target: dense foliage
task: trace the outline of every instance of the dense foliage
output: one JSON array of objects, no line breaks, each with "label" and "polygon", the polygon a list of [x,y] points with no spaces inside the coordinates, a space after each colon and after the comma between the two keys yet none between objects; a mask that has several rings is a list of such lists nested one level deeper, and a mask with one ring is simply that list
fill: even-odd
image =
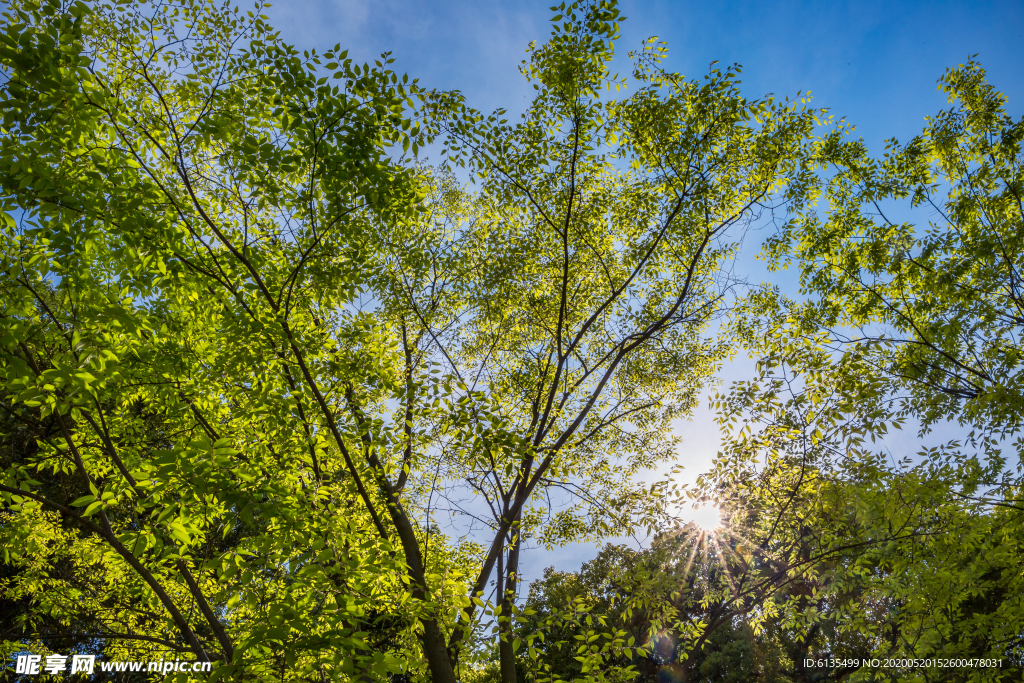
[{"label": "dense foliage", "polygon": [[[560,5],[548,43],[532,46],[521,70],[537,93],[518,123],[468,107],[459,93],[427,90],[390,70],[390,56],[358,65],[341,49],[302,54],[282,41],[259,11],[190,0],[164,4],[16,0],[7,4],[0,34],[2,129],[0,144],[0,468],[0,631],[4,654],[92,653],[104,660],[193,659],[212,662],[214,680],[686,681],[934,680],[923,667],[882,670],[862,663],[873,658],[996,658],[1003,668],[950,669],[948,680],[1010,680],[1020,663],[1024,626],[1019,419],[1022,132],[976,63],[953,69],[941,81],[955,106],[931,120],[922,136],[876,160],[847,130],[800,101],[745,98],[734,66],[691,80],[662,68],[666,47],[652,38],[633,54],[631,79],[611,74],[621,15],[610,0]],[[720,394],[716,406],[729,434],[713,469],[690,483],[643,484],[643,474],[675,459],[672,421],[687,416],[723,361],[741,345],[760,358],[759,375]],[[774,268],[792,262],[801,272],[801,296],[741,288],[731,265],[749,224],[768,214],[790,216],[764,250]],[[657,532],[645,550],[609,545],[577,574],[551,570],[525,592],[521,580],[524,545],[596,541],[642,529]],[[673,513],[695,501],[716,503],[724,523],[714,531],[673,523]],[[905,427],[919,430],[920,452],[887,452],[884,435]],[[888,220],[902,204],[934,209],[928,229]],[[430,167],[417,155],[431,144],[442,162]],[[847,662],[809,668],[807,659]]]},{"label": "dense foliage", "polygon": [[[719,419],[729,433],[714,467],[692,486],[673,489],[681,502],[715,500],[727,521],[711,534],[691,526],[662,536],[641,553],[611,547],[576,574],[550,572],[528,598],[540,615],[587,606],[607,631],[622,629],[647,646],[635,661],[639,679],[808,681],[815,680],[1017,680],[1024,665],[1021,457],[1016,299],[1021,262],[1022,120],[1014,121],[976,62],[952,69],[939,81],[954,107],[929,120],[923,135],[904,145],[891,141],[885,158],[874,160],[860,141],[848,141],[840,129],[817,142],[818,173],[804,203],[765,247],[773,266],[794,265],[801,271],[801,298],[787,297],[771,286],[756,290],[737,308],[730,330],[760,357],[757,376],[717,396]],[[545,659],[561,678],[578,679],[586,666],[574,647],[594,635],[578,625],[559,629]],[[921,446],[896,450],[886,438],[903,429]],[[937,663],[977,657],[988,665],[940,667]],[[924,229],[913,221],[917,207],[930,208]],[[895,224],[894,214],[912,219]]]}]

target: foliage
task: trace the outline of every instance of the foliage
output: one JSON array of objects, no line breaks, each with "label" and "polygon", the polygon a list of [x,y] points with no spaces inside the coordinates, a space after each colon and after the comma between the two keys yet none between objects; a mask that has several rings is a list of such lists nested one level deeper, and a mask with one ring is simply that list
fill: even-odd
[{"label": "foliage", "polygon": [[[806,179],[792,218],[766,246],[774,267],[797,264],[805,298],[796,302],[767,287],[756,291],[739,310],[732,329],[761,358],[755,378],[737,383],[714,403],[728,435],[714,467],[692,486],[673,489],[680,502],[715,501],[727,521],[702,544],[686,533],[608,566],[605,555],[576,575],[549,573],[529,599],[543,615],[569,594],[643,643],[648,670],[692,681],[738,672],[771,680],[932,680],[926,667],[864,667],[864,659],[933,660],[970,657],[1001,660],[999,668],[962,668],[941,672],[952,680],[1012,680],[1021,668],[1022,606],[1020,481],[1007,466],[1004,449],[1020,457],[1016,298],[1020,225],[1020,129],[1002,110],[1004,99],[985,80],[980,66],[974,63],[949,71],[940,83],[959,106],[930,120],[923,135],[904,146],[891,142],[885,160],[873,160],[862,143],[846,141],[843,126],[818,141],[815,152],[816,176]],[[944,221],[918,236],[913,224],[889,220],[903,198],[913,207],[927,205]],[[921,451],[891,454],[886,436],[916,424]],[[546,659],[566,679],[578,677],[579,665],[551,645]],[[750,641],[740,639],[730,654],[711,643],[738,625],[750,629]],[[926,440],[951,423],[960,428],[960,437],[931,447]],[[802,662],[807,658],[854,661],[853,665],[809,669]],[[561,630],[553,642],[571,643],[581,632]],[[678,550],[653,559],[665,546]]]},{"label": "foliage", "polygon": [[[521,539],[535,537],[545,545],[627,531],[638,519],[647,521],[660,503],[630,481],[634,473],[673,456],[670,421],[690,411],[700,388],[728,352],[728,344],[704,338],[704,331],[726,302],[731,283],[722,267],[735,250],[746,225],[763,210],[792,199],[785,193],[802,178],[816,112],[796,103],[745,99],[739,92],[738,69],[712,69],[703,80],[687,80],[658,66],[666,48],[652,39],[634,57],[635,95],[613,99],[601,93],[626,82],[609,73],[620,18],[613,2],[560,4],[549,43],[532,49],[521,69],[538,93],[518,124],[506,123],[503,110],[486,116],[464,105],[458,97],[440,98],[429,106],[451,108],[437,123],[450,162],[463,165],[481,180],[468,231],[457,234],[468,245],[445,249],[460,269],[476,263],[481,275],[465,293],[463,337],[439,354],[482,391],[472,410],[487,410],[517,439],[500,449],[492,431],[462,476],[488,503],[489,525],[498,531],[478,587],[482,590],[492,562],[498,565],[501,679],[515,681],[515,648],[532,654],[536,633],[518,641],[512,629]],[[429,280],[431,296],[456,279],[435,267]],[[549,501],[554,494],[568,507],[556,513]],[[456,337],[438,322],[436,335]],[[435,300],[423,296],[420,311]]]},{"label": "foliage", "polygon": [[[865,660],[941,660],[968,657],[1001,660],[1003,666],[948,670],[951,680],[1012,681],[1022,663],[1020,633],[1024,622],[1019,545],[1021,519],[1018,511],[1002,506],[993,509],[958,495],[968,478],[948,463],[890,465],[870,440],[871,419],[857,423],[845,396],[835,391],[840,371],[823,352],[820,366],[796,374],[791,366],[763,364],[759,378],[737,384],[720,400],[723,419],[735,417],[741,426],[727,441],[714,470],[698,481],[696,494],[716,499],[725,520],[721,528],[705,533],[691,526],[662,536],[641,552],[610,546],[577,573],[550,572],[532,587],[527,607],[537,613],[522,620],[522,631],[546,633],[535,680],[583,678],[581,646],[591,637],[623,631],[641,648],[630,661],[606,654],[597,664],[605,676],[632,664],[636,680],[728,680],[732,676],[778,681],[833,680],[867,681],[891,674],[902,680],[929,680],[926,667],[906,666],[885,668],[864,665]],[[592,615],[595,626],[589,629],[558,614],[571,608]],[[854,662],[824,667],[807,667],[806,659]]]},{"label": "foliage", "polygon": [[[955,106],[930,119],[922,135],[903,145],[891,140],[884,159],[873,159],[861,141],[844,141],[838,132],[819,143],[820,187],[807,193],[818,198],[767,243],[767,254],[776,268],[794,262],[800,270],[803,301],[792,301],[767,288],[753,295],[735,329],[764,357],[761,377],[733,395],[770,421],[736,414],[746,434],[720,469],[774,467],[793,425],[816,425],[810,444],[822,454],[814,464],[827,486],[843,485],[853,524],[833,538],[863,543],[859,552],[829,570],[816,611],[792,610],[813,622],[821,611],[844,623],[843,630],[866,638],[873,656],[936,658],[967,656],[1000,659],[1009,667],[1020,667],[1021,573],[1017,543],[1021,522],[1017,320],[1014,313],[1020,255],[1021,120],[1014,122],[1004,111],[1005,98],[986,82],[981,65],[972,62],[948,71],[939,82]],[[916,426],[919,449],[893,454],[885,448],[886,435],[907,426]],[[957,680],[999,680],[1013,675],[1004,669],[959,671]],[[819,537],[839,515],[815,509],[804,516],[815,521],[808,530]],[[929,208],[928,228],[895,220],[920,208]],[[927,671],[907,670],[900,680],[927,680]]]},{"label": "foliage", "polygon": [[[631,80],[610,73],[622,16],[610,0],[559,5],[548,43],[531,46],[521,69],[537,94],[518,123],[468,107],[460,94],[428,91],[389,70],[390,57],[359,66],[340,49],[302,54],[282,42],[259,12],[189,0],[160,4],[15,0],[3,15],[0,270],[0,501],[0,620],[5,652],[93,652],[107,658],[146,659],[179,653],[216,662],[214,677],[241,680],[597,680],[870,680],[880,672],[861,665],[810,670],[803,659],[991,657],[1019,665],[1023,628],[1020,491],[1020,350],[1021,130],[976,62],[951,70],[940,82],[957,106],[930,120],[923,134],[877,161],[840,126],[814,138],[821,114],[799,102],[744,98],[735,66],[689,80],[660,66],[667,49],[653,38],[632,55]],[[673,420],[688,414],[737,339],[761,357],[757,376],[719,396],[716,406],[729,434],[714,468],[688,487],[641,485],[637,474],[674,458]],[[719,339],[709,335],[736,290],[729,265],[751,220],[776,210],[792,217],[766,245],[772,267],[797,262],[805,301],[757,289]],[[550,572],[520,601],[522,548],[604,538],[646,526],[661,533],[645,551],[609,546],[578,574]],[[894,459],[875,440],[914,424],[922,441],[947,422],[964,431],[962,438]],[[663,525],[666,511],[695,501],[719,504],[726,524],[713,533]],[[902,203],[938,215],[925,231],[889,219]],[[438,168],[413,159],[431,141],[444,145]],[[957,672],[962,680],[1000,680],[1008,669]],[[458,167],[473,174],[475,187],[459,185]],[[900,680],[927,680],[922,670],[906,669]]]},{"label": "foliage", "polygon": [[[984,69],[974,61],[948,71],[938,83],[955,106],[929,119],[922,134],[905,144],[890,140],[884,158],[874,160],[861,142],[842,142],[835,134],[822,142],[821,164],[831,173],[819,196],[828,209],[800,214],[768,243],[768,255],[777,267],[794,259],[800,270],[802,291],[812,299],[799,305],[787,301],[773,320],[777,324],[789,322],[792,335],[814,329],[829,330],[828,340],[851,355],[863,355],[874,368],[869,381],[887,383],[861,395],[900,396],[898,415],[912,415],[927,429],[947,419],[998,440],[1015,436],[1021,420],[1019,357],[1021,239],[1024,119],[1015,121],[1005,112],[1005,97],[986,82]],[[919,209],[928,209],[927,227],[911,222],[897,222],[896,215],[914,216]]]},{"label": "foliage", "polygon": [[[385,148],[402,137],[404,89],[382,63],[358,66],[342,53],[303,57],[279,41],[259,12],[192,2],[154,6],[12,3],[4,17],[4,136],[0,146],[4,202],[2,306],[5,436],[3,496],[5,597],[21,605],[6,624],[7,651],[51,647],[48,637],[111,657],[145,659],[180,651],[224,663],[216,675],[388,672],[419,665],[413,643],[418,606],[409,607],[405,563],[387,537],[380,537],[345,464],[344,443],[330,445],[327,426],[308,417],[325,377],[335,378],[321,315],[328,311],[342,340],[360,336],[364,321],[338,308],[352,299],[365,258],[358,250],[372,216],[414,215],[416,192],[409,174],[385,160]],[[473,568],[473,559],[439,542],[443,552],[425,558],[439,597],[465,590],[458,577]]]},{"label": "foliage", "polygon": [[[1019,596],[1021,576],[1016,536],[1022,523],[1019,512],[970,499],[973,485],[993,474],[977,462],[941,457],[941,450],[896,462],[875,440],[893,421],[891,414],[880,419],[871,402],[859,403],[838,389],[851,365],[833,363],[831,355],[819,349],[811,359],[793,355],[790,363],[765,364],[756,380],[738,384],[726,398],[727,412],[741,411],[743,428],[728,443],[714,480],[742,510],[753,511],[774,531],[772,543],[755,545],[754,554],[770,555],[787,542],[801,545],[801,561],[783,564],[790,587],[756,610],[769,621],[776,619],[786,639],[806,644],[805,656],[826,659],[901,659],[940,660],[968,657],[1002,660],[1004,667],[960,670],[956,680],[1004,680],[1021,664],[1019,635],[1024,616]],[[878,668],[837,667],[830,675],[868,681],[881,674]],[[924,667],[904,666],[899,672],[900,680],[928,680]],[[771,473],[785,473],[783,481],[769,481]],[[803,657],[792,657],[797,670]]]}]

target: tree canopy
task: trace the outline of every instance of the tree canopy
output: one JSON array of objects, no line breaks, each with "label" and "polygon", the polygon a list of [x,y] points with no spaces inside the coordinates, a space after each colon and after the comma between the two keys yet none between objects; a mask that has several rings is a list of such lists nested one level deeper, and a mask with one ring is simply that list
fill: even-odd
[{"label": "tree canopy", "polygon": [[[359,65],[341,48],[301,53],[281,40],[257,5],[13,0],[1,16],[0,218],[0,426],[0,630],[5,654],[91,653],[109,661],[184,657],[213,663],[211,680],[400,681],[869,680],[883,671],[865,660],[978,657],[1007,665],[957,670],[957,680],[999,680],[1020,663],[1023,632],[1018,360],[1022,129],[976,62],[950,70],[941,82],[955,106],[929,121],[923,135],[877,159],[840,124],[800,99],[746,98],[737,65],[690,79],[664,68],[667,46],[652,38],[630,55],[630,77],[612,74],[622,16],[612,0],[557,6],[548,42],[531,46],[520,70],[537,93],[518,121],[472,108],[460,93],[432,90],[392,70],[390,55]],[[713,469],[690,482],[645,483],[649,472],[676,462],[673,420],[688,417],[724,362],[741,348],[760,359],[757,376],[722,391],[715,404],[728,435]],[[578,573],[551,570],[526,590],[522,578],[527,546],[601,541],[641,530],[656,535],[642,550],[610,545]],[[764,250],[773,267],[797,264],[800,294],[748,286],[733,265],[750,225],[786,215]],[[947,422],[963,431],[955,440],[889,458],[883,435],[907,425],[925,440]],[[673,522],[680,505],[715,503],[724,521],[716,531]],[[887,219],[899,202],[935,209],[927,229]],[[900,680],[930,680],[928,669],[901,664]]]}]

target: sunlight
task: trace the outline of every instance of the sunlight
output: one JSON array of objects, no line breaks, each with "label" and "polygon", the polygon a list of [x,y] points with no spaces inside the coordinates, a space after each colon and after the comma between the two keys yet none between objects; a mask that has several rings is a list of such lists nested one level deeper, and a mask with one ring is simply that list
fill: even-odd
[{"label": "sunlight", "polygon": [[718,528],[721,522],[719,510],[714,504],[707,504],[693,510],[691,521],[705,533],[711,532]]}]

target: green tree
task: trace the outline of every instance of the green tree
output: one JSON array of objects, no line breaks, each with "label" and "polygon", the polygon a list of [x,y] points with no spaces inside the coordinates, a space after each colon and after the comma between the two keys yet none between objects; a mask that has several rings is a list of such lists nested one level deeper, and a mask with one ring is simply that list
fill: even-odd
[{"label": "green tree", "polygon": [[[550,572],[532,587],[520,627],[525,633],[544,632],[540,665],[522,657],[523,671],[537,680],[573,680],[601,675],[613,678],[629,671],[639,680],[722,680],[732,676],[780,681],[868,681],[882,673],[903,680],[930,680],[928,666],[897,666],[886,672],[864,664],[865,659],[941,660],[971,657],[1001,661],[1002,666],[965,667],[939,672],[950,680],[1011,681],[1019,667],[1021,617],[1019,543],[1020,517],[1005,505],[994,509],[958,496],[966,479],[954,464],[937,462],[892,467],[870,437],[891,421],[836,390],[849,367],[837,366],[828,352],[822,349],[784,363],[763,363],[759,378],[737,384],[719,400],[723,423],[736,422],[712,471],[698,481],[695,493],[717,500],[725,522],[708,534],[690,527],[661,537],[640,553],[612,546],[577,573]],[[591,643],[620,635],[638,649],[631,658],[604,654]],[[839,660],[834,666],[806,665],[806,660]]]},{"label": "green tree", "polygon": [[[488,116],[453,101],[455,114],[439,121],[450,161],[464,165],[481,180],[471,232],[459,234],[474,241],[475,257],[458,256],[459,267],[477,263],[480,274],[465,301],[473,321],[453,352],[446,348],[443,357],[467,364],[458,374],[489,383],[486,394],[501,422],[515,437],[509,448],[497,449],[485,442],[466,468],[469,480],[485,499],[497,532],[477,585],[480,590],[497,564],[499,652],[502,681],[516,681],[514,620],[521,538],[534,537],[547,544],[629,530],[636,515],[649,521],[652,498],[644,488],[622,485],[632,473],[673,457],[669,421],[690,411],[701,386],[728,351],[728,344],[701,336],[710,321],[724,308],[730,282],[722,270],[748,223],[763,210],[797,195],[816,113],[795,103],[745,99],[739,92],[738,69],[712,69],[703,80],[689,80],[659,67],[667,49],[652,38],[633,57],[636,94],[618,99],[603,94],[626,84],[609,72],[620,18],[613,2],[560,4],[549,43],[532,49],[521,69],[538,93],[518,124],[507,124],[500,110]],[[571,493],[572,506],[555,514],[545,499],[561,491]]]},{"label": "green tree", "polygon": [[[880,674],[902,680],[1010,680],[1019,675],[1021,644],[1020,479],[1005,465],[1020,454],[1015,300],[1019,255],[1022,123],[1005,116],[1003,97],[988,85],[978,64],[952,69],[940,82],[957,106],[930,120],[924,134],[907,145],[890,144],[887,158],[874,161],[861,142],[847,142],[841,129],[819,141],[814,159],[821,174],[808,179],[793,218],[767,246],[776,267],[788,260],[800,269],[805,300],[791,302],[770,289],[753,294],[734,329],[762,359],[755,379],[732,386],[715,404],[728,435],[715,465],[680,500],[715,500],[727,518],[711,553],[681,539],[669,545],[681,548],[639,573],[634,560],[603,557],[577,574],[549,574],[529,600],[538,614],[526,629],[541,629],[555,609],[585,609],[602,627],[566,620],[551,630],[544,658],[555,675],[568,679],[586,676],[588,639],[623,628],[645,647],[640,657],[688,681],[749,671],[742,639],[730,652],[714,643],[738,624],[750,625],[752,652],[774,652],[769,674],[775,681],[875,680]],[[894,456],[885,448],[884,435],[914,423],[923,443],[946,420],[964,429],[962,438]],[[863,666],[864,658],[937,660],[964,657],[999,660],[1003,666],[933,671],[909,665],[886,672]],[[911,223],[897,225],[886,216],[901,209],[894,200],[931,208],[940,219],[919,235]],[[854,660],[854,666],[806,667],[804,658]]]},{"label": "green tree", "polygon": [[[963,668],[942,673],[952,680],[1012,680],[1019,670],[1022,617],[1019,535],[1022,518],[1014,507],[988,505],[988,497],[973,496],[977,483],[993,474],[977,460],[963,460],[955,442],[897,462],[877,438],[899,424],[899,418],[843,390],[850,372],[863,379],[873,367],[865,361],[859,367],[848,357],[840,364],[826,347],[810,348],[792,345],[785,361],[763,362],[757,379],[737,384],[723,399],[725,416],[739,424],[703,486],[718,489],[727,504],[758,520],[755,527],[774,529],[772,549],[757,543],[752,554],[770,557],[787,543],[799,544],[798,562],[779,563],[788,586],[758,610],[782,643],[802,644],[800,649],[787,646],[795,680],[873,680],[880,670],[862,666],[864,658],[942,660],[969,657],[1002,661],[1002,667]],[[803,658],[857,659],[858,667],[806,670]],[[890,672],[900,680],[930,680],[928,667],[906,666]],[[740,535],[755,540],[759,536],[740,528]]]},{"label": "green tree", "polygon": [[[1004,666],[1019,667],[1022,625],[1018,541],[1021,522],[1019,345],[1018,284],[1021,255],[1022,120],[1015,121],[1005,112],[1005,98],[987,82],[981,65],[973,61],[948,71],[938,82],[954,106],[929,119],[923,133],[904,145],[890,140],[883,158],[873,158],[862,142],[845,140],[840,130],[820,142],[818,189],[808,189],[808,205],[766,245],[773,266],[794,265],[800,270],[802,299],[793,301],[767,289],[754,294],[737,329],[764,358],[764,371],[742,402],[783,428],[824,422],[815,435],[827,481],[847,484],[853,524],[844,533],[864,550],[833,569],[821,595],[846,630],[866,636],[876,656],[932,658],[966,656],[1001,659]],[[886,433],[915,426],[921,447],[893,454],[884,449]],[[1005,668],[949,672],[954,680],[998,680],[1012,676]],[[925,670],[905,670],[900,680],[929,680]],[[753,448],[771,463],[776,456],[774,443]],[[739,447],[731,467],[754,467]],[[955,429],[958,437],[943,442],[939,429]],[[756,434],[759,420],[736,416]],[[885,528],[902,530],[883,543]],[[779,400],[787,388],[792,400]]]},{"label": "green tree", "polygon": [[[328,446],[332,423],[311,419],[324,377],[335,377],[317,313],[351,300],[364,259],[359,250],[371,218],[414,214],[417,194],[410,175],[385,159],[385,148],[402,139],[403,107],[409,93],[385,66],[356,65],[342,53],[302,56],[279,41],[259,12],[200,3],[151,6],[27,2],[10,4],[3,18],[4,134],[0,148],[5,209],[4,222],[2,321],[5,415],[21,432],[7,435],[4,463],[4,563],[16,569],[5,585],[6,595],[25,604],[5,649],[33,646],[42,621],[63,625],[67,636],[132,660],[147,652],[190,652],[195,658],[221,660],[220,674],[383,672],[416,665],[406,568],[375,515],[378,492],[362,490],[345,442]],[[404,664],[372,642],[383,621],[398,637]],[[457,583],[445,545],[420,565]],[[359,336],[360,322],[336,321],[345,334]]]},{"label": "green tree", "polygon": [[[1001,453],[1007,445],[1018,460],[1022,443],[1016,437],[1022,417],[1019,330],[1022,321],[1020,293],[1022,203],[1024,118],[1015,121],[1005,112],[1005,98],[987,82],[980,64],[970,62],[947,72],[938,83],[954,106],[930,118],[922,134],[905,144],[890,140],[884,158],[874,159],[861,141],[844,141],[839,131],[821,142],[820,162],[830,176],[815,192],[827,210],[802,212],[767,244],[767,253],[776,268],[793,261],[800,269],[801,291],[811,299],[800,303],[764,298],[766,319],[789,337],[820,333],[820,341],[851,358],[864,358],[867,381],[862,389],[853,377],[844,391],[857,392],[864,401],[876,396],[880,409],[919,421],[925,431],[947,420],[975,432],[977,451],[1015,465]],[[897,222],[896,215],[913,218],[924,210],[926,220]]]}]

